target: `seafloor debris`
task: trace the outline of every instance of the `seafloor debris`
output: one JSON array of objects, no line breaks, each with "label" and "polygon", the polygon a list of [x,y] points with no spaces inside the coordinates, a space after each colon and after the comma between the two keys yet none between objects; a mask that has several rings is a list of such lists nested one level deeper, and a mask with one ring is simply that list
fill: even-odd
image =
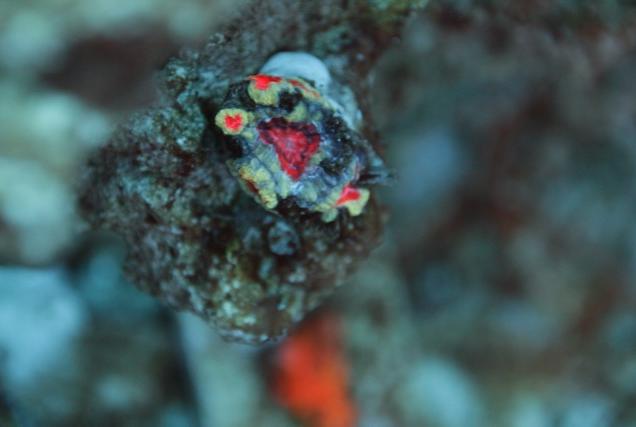
[{"label": "seafloor debris", "polygon": [[[215,324],[225,337],[248,342],[262,342],[284,335],[289,327],[321,302],[377,244],[382,230],[382,212],[367,191],[386,176],[381,161],[374,151],[373,126],[366,120],[368,71],[396,31],[408,8],[389,21],[378,19],[377,11],[364,2],[329,2],[265,1],[240,14],[240,19],[212,38],[202,50],[187,52],[169,63],[161,77],[162,104],[138,115],[91,158],[80,201],[86,218],[97,228],[112,230],[127,241],[129,250],[125,265],[129,278],[142,289],[158,297],[174,308],[192,311]],[[287,76],[277,83],[280,92],[257,89],[269,85],[263,76],[244,81],[245,76],[256,75],[269,57],[284,49],[303,53],[310,75],[301,70],[292,80]],[[283,144],[268,153],[236,153],[237,148],[253,149],[245,138],[242,147],[227,142],[227,136],[243,130],[246,125],[261,129],[259,139],[301,144],[309,162],[305,165],[302,155],[282,164],[276,156],[285,157]],[[290,58],[276,55],[262,70],[264,75],[281,74]],[[284,184],[296,181],[298,188],[283,191]],[[285,117],[275,115],[290,107]],[[252,186],[258,197],[248,193]]]},{"label": "seafloor debris", "polygon": [[355,406],[348,389],[348,366],[344,353],[339,319],[334,313],[322,312],[306,321],[277,348],[274,359],[274,371],[272,381],[272,389],[279,403],[300,419],[309,427],[355,427],[357,418]]}]

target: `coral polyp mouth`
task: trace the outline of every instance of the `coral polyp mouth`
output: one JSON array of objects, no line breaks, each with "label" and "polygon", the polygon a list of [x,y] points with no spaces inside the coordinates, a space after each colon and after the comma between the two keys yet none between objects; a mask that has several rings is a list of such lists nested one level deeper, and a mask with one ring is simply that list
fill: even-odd
[{"label": "coral polyp mouth", "polygon": [[289,122],[283,118],[275,118],[258,123],[257,127],[260,138],[266,143],[272,145],[275,149],[279,162],[281,168],[292,180],[297,181],[302,177],[312,157],[318,149],[320,144],[321,138],[317,129],[312,123],[299,123]]}]

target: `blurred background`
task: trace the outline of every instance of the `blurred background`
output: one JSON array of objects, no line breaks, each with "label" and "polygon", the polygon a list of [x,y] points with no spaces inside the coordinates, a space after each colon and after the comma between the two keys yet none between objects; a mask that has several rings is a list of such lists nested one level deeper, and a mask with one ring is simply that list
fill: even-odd
[{"label": "blurred background", "polygon": [[[381,193],[390,218],[382,247],[326,305],[282,345],[261,349],[222,342],[200,319],[170,311],[126,282],[119,271],[125,248],[111,237],[88,233],[75,208],[75,193],[85,156],[108,138],[116,124],[154,100],[154,75],[182,46],[200,45],[216,26],[232,19],[243,0],[0,0],[0,426],[405,427],[636,427],[636,43],[636,5],[628,0],[559,1],[433,0],[410,20],[401,38],[380,60],[369,97],[387,160],[400,179]],[[290,352],[311,360],[318,352],[328,361],[324,389],[334,390],[320,408],[294,401],[291,383],[315,384],[283,363]]]}]

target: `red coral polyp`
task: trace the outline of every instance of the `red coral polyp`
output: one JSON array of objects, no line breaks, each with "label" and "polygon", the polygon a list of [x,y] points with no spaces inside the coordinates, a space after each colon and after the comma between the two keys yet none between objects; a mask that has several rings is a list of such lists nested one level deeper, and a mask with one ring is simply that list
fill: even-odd
[{"label": "red coral polyp", "polygon": [[344,186],[344,188],[339,198],[336,203],[336,206],[341,206],[349,202],[355,201],[359,200],[361,196],[359,190],[355,188],[350,185]]},{"label": "red coral polyp", "polygon": [[320,134],[315,126],[310,123],[291,123],[282,118],[274,118],[269,120],[259,123],[257,127],[260,137],[264,142],[273,146],[275,150],[282,170],[291,178],[295,181],[299,180],[303,174],[309,162],[320,146]]},{"label": "red coral polyp", "polygon": [[225,118],[225,124],[228,129],[232,131],[237,132],[242,128],[244,124],[243,122],[243,118],[240,114],[230,115],[228,114]]},{"label": "red coral polyp", "polygon": [[273,76],[261,74],[253,75],[248,78],[253,81],[256,89],[261,90],[268,90],[271,84],[280,83],[282,80],[282,78],[277,76]]}]

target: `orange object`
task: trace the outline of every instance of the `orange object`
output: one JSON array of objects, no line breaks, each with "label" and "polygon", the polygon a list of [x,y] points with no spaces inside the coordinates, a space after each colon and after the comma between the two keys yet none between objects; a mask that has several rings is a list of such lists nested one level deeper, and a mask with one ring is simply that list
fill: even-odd
[{"label": "orange object", "polygon": [[322,313],[309,319],[283,342],[276,351],[275,360],[276,364],[272,386],[275,396],[279,403],[300,419],[309,427],[356,427],[357,419],[355,406],[348,392],[348,368],[343,349],[340,323],[336,315],[331,313]]}]

